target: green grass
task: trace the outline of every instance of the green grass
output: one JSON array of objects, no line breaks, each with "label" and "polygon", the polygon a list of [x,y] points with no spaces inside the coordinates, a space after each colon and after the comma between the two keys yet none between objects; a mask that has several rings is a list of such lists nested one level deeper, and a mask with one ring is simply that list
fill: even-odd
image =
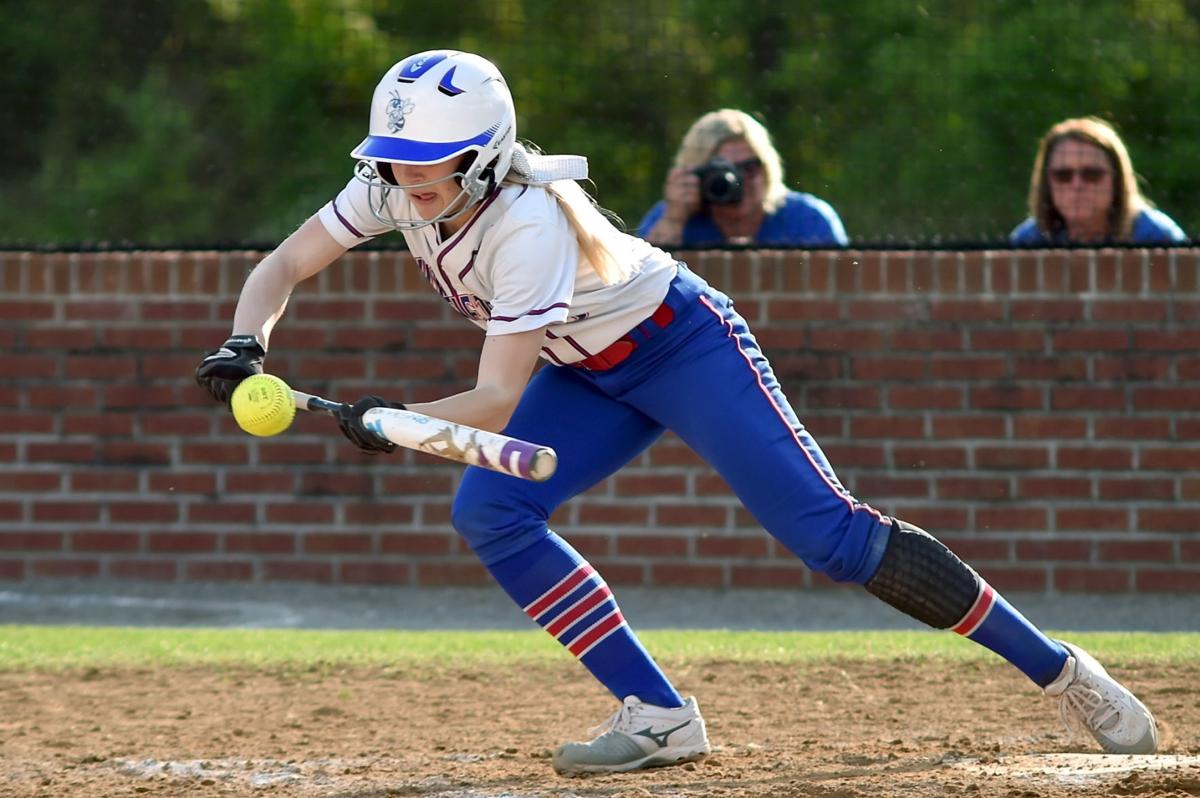
[{"label": "green grass", "polygon": [[[142,667],[217,665],[258,667],[359,666],[475,666],[483,664],[551,664],[570,661],[570,656],[540,630],[506,632],[338,631],[35,626],[0,626],[0,670],[56,669],[123,666]],[[957,660],[988,659],[993,654],[948,632],[818,632],[652,631],[640,636],[653,654],[664,661],[729,661],[788,663],[836,660],[940,658]],[[1200,658],[1200,634],[1167,633],[1061,633],[1110,663],[1138,661],[1173,664],[1195,664]]]}]

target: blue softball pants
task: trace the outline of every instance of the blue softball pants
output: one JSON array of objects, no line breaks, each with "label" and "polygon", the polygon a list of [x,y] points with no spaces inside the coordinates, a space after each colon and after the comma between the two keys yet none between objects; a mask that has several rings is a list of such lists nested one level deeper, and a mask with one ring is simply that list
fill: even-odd
[{"label": "blue softball pants", "polygon": [[674,319],[662,329],[648,323],[629,333],[639,345],[627,359],[606,372],[549,364],[535,373],[504,433],[555,448],[560,462],[555,476],[538,484],[475,467],[467,468],[453,506],[452,521],[484,564],[490,567],[517,554],[549,535],[548,519],[560,505],[610,476],[646,449],[669,428],[720,474],[760,524],[810,567],[840,582],[865,583],[874,575],[883,556],[891,530],[891,519],[857,500],[843,487],[815,440],[802,425],[779,386],[768,361],[730,299],[681,265],[664,301],[674,310]]}]

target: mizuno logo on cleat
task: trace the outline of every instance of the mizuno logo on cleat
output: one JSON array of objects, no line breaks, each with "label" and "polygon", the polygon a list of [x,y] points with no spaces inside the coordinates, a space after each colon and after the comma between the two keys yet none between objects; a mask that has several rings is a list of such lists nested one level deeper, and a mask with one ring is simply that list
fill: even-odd
[{"label": "mizuno logo on cleat", "polygon": [[677,726],[660,732],[653,732],[651,727],[635,732],[636,735],[645,737],[655,742],[661,748],[667,746],[667,739],[669,735],[687,726],[692,721],[688,720]]}]

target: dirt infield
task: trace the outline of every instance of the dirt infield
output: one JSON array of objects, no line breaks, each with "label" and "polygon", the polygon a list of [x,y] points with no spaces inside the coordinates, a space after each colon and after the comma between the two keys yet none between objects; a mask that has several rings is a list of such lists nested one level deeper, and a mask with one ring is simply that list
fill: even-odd
[{"label": "dirt infield", "polygon": [[1098,756],[1090,738],[1069,741],[1053,706],[1006,664],[967,662],[948,672],[915,662],[851,662],[793,666],[714,662],[665,667],[685,692],[697,694],[716,750],[703,762],[636,774],[575,779],[558,778],[549,767],[549,751],[559,741],[581,737],[616,706],[574,663],[488,672],[429,668],[405,672],[382,669],[243,670],[233,669],[91,670],[64,674],[0,672],[0,795],[8,797],[220,796],[378,798],[401,796],[456,798],[723,796],[730,798],[859,798],[948,796],[1039,798],[1200,796],[1200,712],[1196,687],[1200,665],[1113,667],[1155,711],[1162,727],[1163,753],[1155,758]]}]

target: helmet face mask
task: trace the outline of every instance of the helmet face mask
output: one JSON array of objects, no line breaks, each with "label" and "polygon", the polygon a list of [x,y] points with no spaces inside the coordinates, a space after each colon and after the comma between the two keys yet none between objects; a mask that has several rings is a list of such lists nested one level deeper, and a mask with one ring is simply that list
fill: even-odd
[{"label": "helmet face mask", "polygon": [[[515,115],[511,95],[501,73],[493,64],[477,55],[442,49],[410,56],[389,69],[374,91],[368,137],[351,153],[359,162],[355,168],[355,178],[367,184],[372,212],[379,221],[399,230],[410,230],[461,217],[488,195],[509,171],[515,142]],[[473,153],[475,157],[464,160],[463,168],[448,177],[458,179],[461,194],[432,219],[400,217],[393,208],[401,198],[396,192],[429,186],[449,178],[406,186],[397,185],[387,164],[431,165]]]},{"label": "helmet face mask", "polygon": [[[418,229],[433,224],[458,219],[472,210],[477,200],[471,197],[463,184],[465,173],[458,171],[442,177],[417,183],[405,184],[398,183],[387,162],[374,162],[363,160],[356,164],[354,175],[357,180],[367,185],[369,206],[373,216],[382,223],[401,231]],[[406,217],[396,215],[391,201],[394,196],[393,192],[402,192],[435,187],[453,179],[460,188],[459,193],[445,205],[442,211],[432,218]]]}]

